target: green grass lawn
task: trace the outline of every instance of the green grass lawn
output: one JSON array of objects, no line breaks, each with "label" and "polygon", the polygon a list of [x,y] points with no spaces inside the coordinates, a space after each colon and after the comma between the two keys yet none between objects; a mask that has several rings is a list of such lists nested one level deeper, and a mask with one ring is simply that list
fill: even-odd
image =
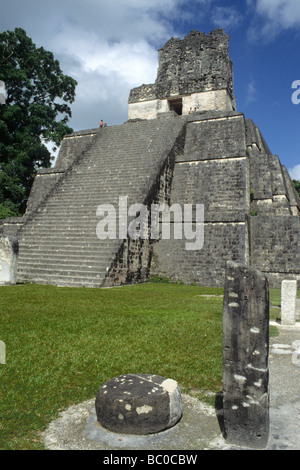
[{"label": "green grass lawn", "polygon": [[222,289],[211,289],[189,286],[150,283],[143,285],[106,289],[64,288],[34,285],[0,287],[0,339],[6,343],[6,364],[0,366],[0,449],[37,449],[43,447],[37,434],[63,409],[73,404],[95,397],[100,386],[107,380],[119,374],[134,373],[153,373],[177,380],[182,387],[219,392],[222,385],[222,298],[208,298],[198,297],[203,293],[222,293]]},{"label": "green grass lawn", "polygon": [[177,380],[183,391],[194,390],[217,393],[222,390],[222,317],[223,297],[201,297],[202,294],[223,294],[223,289],[206,288],[162,283],[151,283],[142,285],[106,289],[60,288],[51,286],[29,285],[0,287],[0,339],[6,343],[6,364],[0,364],[0,449],[43,449],[39,434],[61,411],[69,406],[95,397],[100,386],[109,379],[119,374],[134,373],[153,373]]}]

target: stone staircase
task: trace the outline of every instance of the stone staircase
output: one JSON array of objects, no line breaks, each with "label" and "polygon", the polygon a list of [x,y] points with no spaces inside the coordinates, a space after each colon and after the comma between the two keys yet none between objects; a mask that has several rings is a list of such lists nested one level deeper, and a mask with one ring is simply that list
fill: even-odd
[{"label": "stone staircase", "polygon": [[18,282],[29,282],[67,286],[101,287],[105,280],[123,240],[115,239],[100,240],[96,234],[96,227],[101,218],[96,216],[97,207],[101,204],[111,204],[118,210],[119,196],[128,196],[128,206],[134,203],[143,203],[155,181],[160,174],[164,164],[185,124],[185,119],[172,118],[149,121],[128,122],[122,125],[100,129],[94,143],[76,162],[71,170],[60,181],[57,186],[28,219],[23,226],[19,240]]}]

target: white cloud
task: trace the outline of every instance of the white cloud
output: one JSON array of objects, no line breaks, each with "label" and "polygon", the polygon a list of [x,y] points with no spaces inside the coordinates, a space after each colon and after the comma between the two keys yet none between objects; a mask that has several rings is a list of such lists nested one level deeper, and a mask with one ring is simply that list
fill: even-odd
[{"label": "white cloud", "polygon": [[[96,127],[100,118],[94,115],[92,110],[96,108],[112,123],[120,123],[127,119],[127,102],[130,89],[143,83],[151,83],[155,81],[158,62],[158,56],[156,48],[150,45],[145,38],[135,42],[127,40],[112,41],[93,32],[89,33],[77,25],[70,25],[52,39],[50,48],[60,59],[61,66],[65,73],[76,79],[78,83],[75,102],[72,106],[73,113],[72,126],[78,128]],[[77,124],[80,119],[83,123],[82,113],[87,113],[87,119],[85,124]],[[115,116],[111,115],[114,110]]]},{"label": "white cloud", "polygon": [[[175,34],[171,21],[176,15],[186,0],[150,0],[112,0],[108,2],[99,2],[99,0],[72,0],[72,9],[65,10],[65,2],[60,10],[60,23],[56,24],[55,33],[48,37],[49,49],[59,58],[63,71],[77,80],[76,99],[72,107],[73,115],[70,125],[76,129],[96,127],[101,117],[112,124],[124,122],[127,118],[127,102],[130,89],[143,83],[151,83],[155,81],[158,62],[158,55],[157,50],[170,36]],[[207,0],[198,0],[202,2]]]},{"label": "white cloud", "polygon": [[247,91],[245,103],[247,105],[255,101],[256,101],[257,90],[256,87],[255,83],[252,79],[248,84],[247,87]]},{"label": "white cloud", "polygon": [[117,74],[125,81],[131,85],[136,82],[138,83],[145,78],[153,79],[153,64],[155,65],[157,58],[157,51],[144,40],[132,43],[124,40],[116,42],[111,42],[104,38],[100,38],[94,33],[90,33],[81,30],[81,28],[74,27],[69,28],[58,34],[52,42],[52,50],[57,53],[71,60],[69,66],[73,74],[78,73],[78,69],[88,74],[97,74],[110,77],[113,74]]},{"label": "white cloud", "polygon": [[232,6],[228,7],[216,7],[214,8],[213,17],[212,21],[215,26],[224,28],[226,31],[235,27],[241,22],[243,18],[241,14]]},{"label": "white cloud", "polygon": [[197,10],[201,13],[204,6],[211,4],[212,0],[112,0],[108,2],[97,0],[54,0],[48,2],[37,0],[10,0],[4,11],[1,11],[0,26],[5,25],[3,29],[13,29],[17,26],[22,27],[37,45],[53,52],[59,61],[64,74],[71,76],[77,80],[76,98],[72,106],[72,118],[69,124],[76,130],[97,126],[101,117],[113,124],[118,124],[127,119],[127,102],[130,89],[143,83],[153,83],[156,77],[158,58],[157,50],[172,36],[179,36],[172,26],[177,23],[184,13]]},{"label": "white cloud", "polygon": [[265,16],[271,23],[285,29],[288,28],[300,25],[300,2],[297,0],[257,0],[257,12],[261,15]]},{"label": "white cloud", "polygon": [[294,165],[296,166],[288,170],[289,173],[292,179],[296,179],[296,180],[300,181],[300,164],[296,164],[298,165]]},{"label": "white cloud", "polygon": [[[113,0],[99,4],[99,0],[72,0],[72,10],[65,10],[65,2],[60,10],[60,21],[54,28],[56,34],[48,35],[48,47],[60,61],[63,71],[77,80],[76,101],[72,106],[73,114],[71,125],[74,129],[97,126],[101,116],[112,124],[124,122],[127,118],[127,103],[130,89],[145,83],[153,83],[156,77],[158,62],[158,56],[157,49],[163,45],[171,36],[178,36],[173,28],[172,20],[180,16],[180,12],[183,7],[187,8],[191,0],[150,0]],[[209,4],[211,0],[196,0],[199,5]],[[88,115],[85,125],[79,123],[83,121],[83,115]]]},{"label": "white cloud", "polygon": [[265,39],[272,40],[283,30],[299,27],[300,25],[300,2],[297,0],[257,0],[255,5],[253,0],[247,0],[247,5],[254,10],[264,23],[258,26],[252,25],[249,32],[249,37],[252,39],[259,39],[259,37],[264,37]]}]

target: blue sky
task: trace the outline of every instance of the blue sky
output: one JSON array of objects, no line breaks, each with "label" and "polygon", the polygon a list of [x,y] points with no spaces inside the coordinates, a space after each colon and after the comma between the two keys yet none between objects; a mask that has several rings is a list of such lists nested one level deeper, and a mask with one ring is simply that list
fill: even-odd
[{"label": "blue sky", "polygon": [[252,118],[259,127],[273,154],[277,154],[293,178],[300,179],[300,104],[292,104],[292,94],[298,90],[292,89],[292,83],[300,79],[300,0],[113,0],[107,1],[95,0],[0,0],[0,31],[12,30],[16,27],[22,27],[37,45],[52,51],[60,63],[64,73],[73,77],[78,81],[76,99],[72,106],[71,127],[77,130],[97,127],[100,119],[104,119],[109,125],[120,124],[126,121],[128,107],[127,102],[130,89],[143,83],[153,83],[156,77],[158,57],[157,51],[171,36],[183,38],[192,28],[207,33],[221,26],[230,37],[230,54],[234,67],[234,77],[238,111],[243,112],[246,118]]}]

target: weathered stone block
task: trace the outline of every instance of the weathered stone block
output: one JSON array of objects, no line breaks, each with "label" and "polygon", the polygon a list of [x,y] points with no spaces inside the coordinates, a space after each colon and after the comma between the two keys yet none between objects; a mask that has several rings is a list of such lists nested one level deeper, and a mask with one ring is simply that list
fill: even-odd
[{"label": "weathered stone block", "polygon": [[212,31],[209,35],[196,31],[191,31],[184,39],[172,38],[159,51],[159,66],[155,84],[143,85],[131,90],[129,97],[129,119],[137,118],[148,119],[156,118],[161,111],[160,107],[174,110],[172,100],[176,98],[176,113],[181,114],[187,114],[195,108],[199,111],[210,110],[227,110],[231,111],[236,109],[236,102],[233,89],[233,69],[231,60],[229,56],[228,45],[229,37],[220,29]]},{"label": "weathered stone block", "polygon": [[259,271],[253,268],[234,263],[229,261],[226,266],[226,274],[224,294],[223,319],[223,402],[225,437],[231,444],[254,448],[265,448],[268,442],[269,430],[269,393],[268,389],[269,379],[268,354],[269,324],[269,294],[267,278]]},{"label": "weathered stone block", "polygon": [[183,161],[209,160],[229,158],[246,156],[245,135],[245,128],[244,119],[241,114],[237,113],[226,117],[215,117],[211,119],[205,119],[205,113],[198,121],[190,123],[187,129],[187,133],[185,147],[185,153],[181,159]]},{"label": "weathered stone block", "polygon": [[295,316],[296,320],[300,320],[300,299],[296,299],[296,314]]},{"label": "weathered stone block", "polygon": [[[218,213],[222,222],[227,221],[230,214],[231,217],[230,221],[239,221],[238,214],[246,214],[249,209],[249,204],[246,190],[248,177],[246,156],[241,158],[223,159],[176,163],[174,173],[172,189],[172,203],[181,203],[204,204],[205,208],[205,221],[215,221]],[[224,178],[227,182],[224,186]]]},{"label": "weathered stone block", "polygon": [[0,284],[16,284],[16,277],[18,258],[18,240],[14,237],[8,236],[0,237]]},{"label": "weathered stone block", "polygon": [[1,340],[0,341],[0,364],[6,364],[6,347],[5,343]]},{"label": "weathered stone block", "polygon": [[296,307],[297,285],[297,280],[283,280],[281,286],[281,323],[284,325],[294,325],[296,317]]},{"label": "weathered stone block", "polygon": [[[268,215],[260,215],[259,212],[257,216],[250,217],[251,251],[252,263],[254,267],[266,273],[281,273],[281,280],[285,278],[296,278],[299,273],[300,259],[299,240],[300,218],[289,216],[291,217]],[[276,287],[280,287],[280,281],[276,283]]]},{"label": "weathered stone block", "polygon": [[[171,230],[171,240],[160,239],[154,246],[154,250],[151,267],[151,275],[159,274],[169,278],[173,281],[180,281],[202,285],[223,287],[224,283],[225,267],[228,256],[235,261],[241,263],[247,263],[248,252],[247,243],[247,229],[245,223],[219,223],[204,223],[204,244],[202,248],[188,251],[185,248],[186,239],[180,240],[174,238],[174,230]],[[190,241],[195,242],[196,238]]]},{"label": "weathered stone block", "polygon": [[0,105],[5,104],[6,102],[6,93],[5,84],[4,82],[0,80]]},{"label": "weathered stone block", "polygon": [[104,427],[111,431],[121,433],[140,435],[159,432],[174,426],[180,419],[182,415],[182,405],[181,396],[177,382],[160,376],[147,374],[130,374],[119,376],[111,379],[104,384],[99,390],[97,394],[95,404],[97,419]]}]

